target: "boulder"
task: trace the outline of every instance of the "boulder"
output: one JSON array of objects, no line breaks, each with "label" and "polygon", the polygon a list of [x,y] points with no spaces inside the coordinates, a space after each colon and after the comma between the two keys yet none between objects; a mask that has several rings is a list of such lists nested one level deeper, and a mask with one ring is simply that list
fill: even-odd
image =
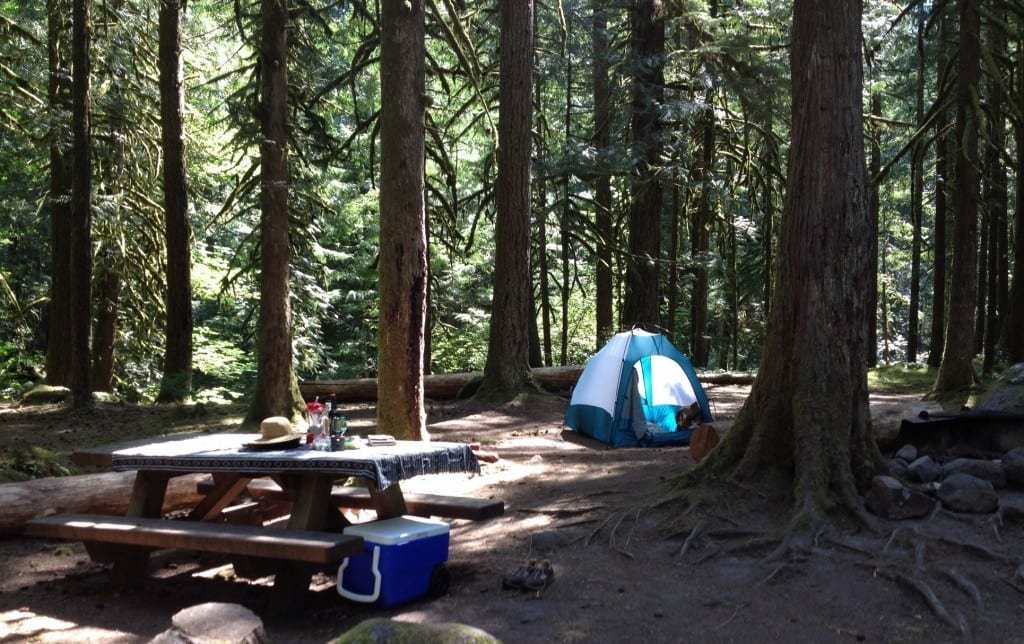
[{"label": "boulder", "polygon": [[1002,458],[1002,463],[1008,484],[1016,486],[1024,486],[1024,447],[1017,447],[1006,453]]},{"label": "boulder", "polygon": [[957,473],[967,474],[988,481],[996,488],[1006,487],[1007,478],[1001,462],[992,460],[980,459],[959,458],[942,464],[942,474],[944,478]]},{"label": "boulder", "polygon": [[500,640],[478,628],[458,623],[415,623],[398,621],[385,618],[371,618],[360,623],[335,640],[335,644],[394,644],[406,642],[420,644],[501,644]]},{"label": "boulder", "polygon": [[979,411],[989,411],[1019,413],[1024,413],[1024,363],[1018,363],[1005,370],[999,377],[996,383],[992,385],[974,408]]},{"label": "boulder", "polygon": [[935,505],[935,501],[927,495],[909,488],[891,476],[880,475],[873,478],[871,487],[866,496],[865,501],[867,508],[876,515],[891,520],[899,520],[923,517],[931,512]]},{"label": "boulder", "polygon": [[908,474],[910,479],[921,483],[930,483],[939,480],[942,475],[942,466],[938,463],[930,456],[921,456],[910,463],[907,467]]},{"label": "boulder", "polygon": [[171,628],[152,639],[150,644],[210,644],[216,642],[243,644],[265,644],[270,642],[265,632],[262,620],[249,609],[237,604],[214,602],[208,602],[180,610],[173,616]]},{"label": "boulder", "polygon": [[965,473],[954,473],[944,479],[938,489],[937,495],[943,506],[950,510],[957,512],[983,514],[995,511],[999,504],[999,498],[991,482]]}]

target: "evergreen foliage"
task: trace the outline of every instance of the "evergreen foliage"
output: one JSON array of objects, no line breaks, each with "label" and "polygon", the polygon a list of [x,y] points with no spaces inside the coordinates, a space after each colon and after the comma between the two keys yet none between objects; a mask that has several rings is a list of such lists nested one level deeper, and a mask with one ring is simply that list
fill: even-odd
[{"label": "evergreen foliage", "polygon": [[[664,99],[656,106],[665,140],[656,173],[663,185],[661,256],[657,257],[660,321],[685,353],[706,341],[708,369],[754,370],[760,362],[789,144],[788,7],[784,2],[665,2],[666,41]],[[376,375],[380,20],[375,3],[289,0],[292,22],[289,68],[290,194],[294,358],[299,379],[366,377]],[[611,245],[615,314],[623,302],[633,157],[630,129],[632,75],[649,61],[630,59],[630,3],[537,2],[533,150],[532,273],[540,360],[546,364],[581,363],[594,349],[596,260],[601,241]],[[195,328],[194,396],[199,399],[239,399],[254,383],[259,217],[259,126],[256,116],[258,1],[188,2],[184,17],[186,148],[191,223]],[[426,197],[430,256],[429,372],[482,371],[486,358],[493,275],[498,89],[497,6],[437,0],[427,6]],[[93,285],[114,274],[118,279],[113,387],[130,400],[150,400],[159,386],[165,320],[156,5],[144,0],[95,2],[92,49]],[[882,153],[879,176],[878,355],[883,364],[904,363],[913,320],[919,320],[917,360],[927,359],[932,310],[935,200],[952,180],[936,172],[936,146],[958,144],[933,126],[950,109],[956,70],[940,28],[953,4],[920,1],[902,6],[873,1],[864,4],[866,114],[873,94],[881,95],[881,113],[866,119],[866,135]],[[43,378],[48,329],[50,264],[49,141],[68,139],[69,115],[47,104],[47,3],[0,0],[0,395],[13,396]],[[1016,213],[1018,140],[1012,135],[1022,122],[1018,61],[1024,42],[1024,22],[1012,3],[996,3],[984,13],[982,38],[1005,43],[983,57],[978,111],[983,146],[1000,145],[983,173],[1009,172],[1007,212]],[[593,11],[606,16],[612,98],[609,145],[594,144]],[[604,173],[612,184],[611,238],[603,239],[597,224],[595,178]],[[1013,263],[982,272],[981,299],[991,290],[1003,304]],[[916,148],[924,164],[922,218],[914,223],[911,159]],[[920,239],[919,316],[911,315],[915,234]],[[707,247],[695,247],[695,218],[702,207],[709,213]],[[706,274],[707,326],[695,325],[699,281]],[[992,224],[1007,243],[990,247],[1012,257],[1019,232]],[[991,335],[986,317],[1006,314],[994,305],[979,308],[979,329]],[[993,110],[986,97],[999,87],[1003,111]],[[1005,139],[997,139],[994,118],[1004,125]],[[919,85],[924,97],[923,114],[916,113]]]}]

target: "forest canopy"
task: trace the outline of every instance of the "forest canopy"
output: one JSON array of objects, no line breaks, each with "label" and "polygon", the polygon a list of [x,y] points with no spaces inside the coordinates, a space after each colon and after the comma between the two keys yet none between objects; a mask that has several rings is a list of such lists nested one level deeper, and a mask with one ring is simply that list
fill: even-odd
[{"label": "forest canopy", "polygon": [[[755,370],[761,360],[789,151],[789,3],[710,1],[654,4],[657,33],[637,29],[637,6],[627,3],[539,2],[535,7],[530,268],[536,329],[530,356],[535,365],[581,364],[611,332],[640,323],[663,328],[700,369]],[[376,4],[289,1],[288,108],[292,342],[296,373],[301,380],[376,376],[381,21]],[[876,286],[868,362],[938,365],[943,349],[953,248],[955,159],[965,142],[956,136],[958,29],[954,2],[871,3],[864,5],[864,132],[871,183],[869,201],[877,231]],[[260,222],[259,1],[180,3],[183,103],[193,326],[192,394],[197,400],[241,398],[255,380]],[[136,400],[152,400],[160,387],[167,323],[164,176],[159,58],[159,2],[109,0],[91,4],[91,260],[93,340],[109,332],[109,348],[94,347],[93,363],[110,362],[109,379],[97,385]],[[427,3],[425,195],[429,262],[428,372],[479,371],[485,364],[494,275],[499,46],[497,4]],[[0,392],[9,397],[44,379],[52,334],[55,214],[69,199],[57,176],[72,145],[70,0],[0,1]],[[970,355],[982,357],[984,371],[1021,356],[1022,287],[1021,185],[1018,149],[1024,139],[1024,16],[1009,3],[995,3],[983,14],[976,100],[967,107],[978,126],[978,185]],[[644,283],[644,304],[631,301]]]}]

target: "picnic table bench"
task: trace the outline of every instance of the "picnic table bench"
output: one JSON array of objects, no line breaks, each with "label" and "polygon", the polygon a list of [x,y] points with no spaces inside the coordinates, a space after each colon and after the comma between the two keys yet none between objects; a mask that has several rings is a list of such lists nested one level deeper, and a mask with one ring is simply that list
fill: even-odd
[{"label": "picnic table bench", "polygon": [[[488,499],[420,493],[404,492],[404,499],[407,513],[425,517],[432,516],[480,521],[500,516],[504,513],[504,502],[498,499]],[[330,491],[331,503],[340,508],[373,509],[376,503],[366,487],[334,485]],[[294,492],[284,489],[270,478],[258,478],[248,481],[247,492],[253,499],[277,502],[289,502],[294,500]],[[197,484],[197,491],[203,494],[209,493],[214,487],[214,479],[208,478],[200,480]]]}]

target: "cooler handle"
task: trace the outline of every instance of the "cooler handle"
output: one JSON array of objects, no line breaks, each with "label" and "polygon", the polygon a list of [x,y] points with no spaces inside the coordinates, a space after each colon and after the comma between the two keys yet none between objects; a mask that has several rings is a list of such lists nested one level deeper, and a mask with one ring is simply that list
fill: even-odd
[{"label": "cooler handle", "polygon": [[337,588],[339,595],[348,599],[359,602],[371,603],[379,599],[382,582],[382,575],[379,570],[380,546],[375,545],[372,558],[371,571],[374,577],[374,589],[372,593],[368,594],[362,594],[347,590],[343,586],[343,580],[344,572],[349,563],[350,558],[346,557],[340,566],[337,575]]}]

